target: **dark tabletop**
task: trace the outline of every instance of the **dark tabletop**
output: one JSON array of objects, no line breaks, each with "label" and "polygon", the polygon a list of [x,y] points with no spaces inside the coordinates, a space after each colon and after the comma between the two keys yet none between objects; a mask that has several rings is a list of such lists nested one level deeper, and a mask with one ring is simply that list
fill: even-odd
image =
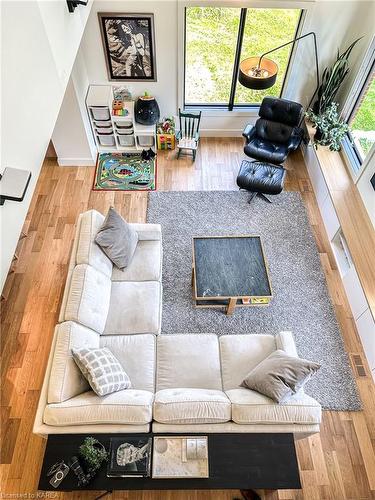
[{"label": "dark tabletop", "polygon": [[231,297],[268,296],[272,295],[261,243],[259,236],[248,236],[246,237],[211,237],[203,238],[197,237],[193,239],[194,251],[194,263],[196,279],[196,289],[197,297]]},{"label": "dark tabletop", "polygon": [[[97,475],[85,489],[98,491],[105,490],[116,490],[215,489],[297,489],[301,487],[293,434],[281,434],[217,433],[211,434],[199,433],[208,436],[209,468],[209,478],[190,479],[110,478],[106,476],[106,464],[102,466]],[[49,435],[39,482],[39,490],[54,490],[46,474],[51,466],[62,459],[67,463],[70,457],[77,454],[78,448],[87,435],[77,434],[68,435]],[[71,470],[58,489],[64,491],[78,490],[76,478]],[[126,438],[127,434],[93,434],[108,450],[110,437],[119,436]],[[154,436],[150,433],[136,436]],[[135,433],[127,436],[135,437]],[[189,433],[192,437],[195,433]]]}]

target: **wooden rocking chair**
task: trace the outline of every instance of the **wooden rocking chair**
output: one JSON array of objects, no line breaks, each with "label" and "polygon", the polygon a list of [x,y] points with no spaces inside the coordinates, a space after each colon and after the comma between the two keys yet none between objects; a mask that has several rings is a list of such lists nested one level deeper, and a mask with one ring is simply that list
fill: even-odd
[{"label": "wooden rocking chair", "polygon": [[196,153],[198,147],[199,141],[199,129],[201,117],[201,110],[198,115],[197,113],[192,113],[182,112],[179,108],[179,121],[180,129],[176,135],[178,152],[176,157],[179,158],[182,150],[187,150],[192,152],[193,157],[193,161],[195,161]]}]

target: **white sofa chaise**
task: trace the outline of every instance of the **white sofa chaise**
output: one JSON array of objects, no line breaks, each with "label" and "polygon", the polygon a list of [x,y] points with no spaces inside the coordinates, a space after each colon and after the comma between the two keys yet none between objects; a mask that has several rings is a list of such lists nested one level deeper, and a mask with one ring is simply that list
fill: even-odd
[{"label": "white sofa chaise", "polygon": [[[291,332],[282,332],[276,335],[241,335],[187,334],[159,335],[161,326],[162,287],[161,283],[162,263],[161,227],[154,224],[133,224],[140,236],[132,263],[123,271],[117,270],[93,240],[104,219],[103,215],[92,210],[80,215],[78,222],[58,324],[55,329],[52,345],[34,424],[34,432],[43,435],[62,433],[94,433],[185,432],[289,432],[300,438],[319,431],[321,407],[315,400],[301,391],[286,403],[280,405],[256,392],[240,387],[240,383],[249,371],[276,349],[282,349],[291,355],[298,356]],[[100,398],[93,392],[72,358],[71,348],[107,346],[121,362],[131,381],[133,387]]]}]

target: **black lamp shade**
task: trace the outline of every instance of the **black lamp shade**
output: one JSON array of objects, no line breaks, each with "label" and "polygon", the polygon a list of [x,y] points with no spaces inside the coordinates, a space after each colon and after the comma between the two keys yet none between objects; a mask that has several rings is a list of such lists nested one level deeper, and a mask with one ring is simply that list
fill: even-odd
[{"label": "black lamp shade", "polygon": [[257,90],[263,90],[272,87],[276,81],[278,71],[278,67],[276,63],[270,59],[262,58],[260,68],[258,68],[260,57],[252,57],[244,60],[240,63],[238,80],[246,88]]}]

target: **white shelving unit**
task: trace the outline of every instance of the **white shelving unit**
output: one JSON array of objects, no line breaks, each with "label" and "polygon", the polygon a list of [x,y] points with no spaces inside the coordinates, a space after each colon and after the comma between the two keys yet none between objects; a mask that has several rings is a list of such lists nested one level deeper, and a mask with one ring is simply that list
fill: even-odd
[{"label": "white shelving unit", "polygon": [[350,251],[327,186],[321,168],[317,155],[311,143],[307,145],[303,145],[302,150],[309,175],[327,233],[337,264],[356,325],[374,379],[375,381],[375,318],[373,317],[351,256]]},{"label": "white shelving unit", "polygon": [[113,87],[110,85],[90,85],[87,93],[86,102],[87,109],[95,142],[99,153],[104,152],[135,152],[150,148],[156,148],[156,129],[155,125],[147,126],[136,123],[134,116],[134,101],[125,102],[125,108],[128,112],[126,116],[122,116],[112,115]]}]

